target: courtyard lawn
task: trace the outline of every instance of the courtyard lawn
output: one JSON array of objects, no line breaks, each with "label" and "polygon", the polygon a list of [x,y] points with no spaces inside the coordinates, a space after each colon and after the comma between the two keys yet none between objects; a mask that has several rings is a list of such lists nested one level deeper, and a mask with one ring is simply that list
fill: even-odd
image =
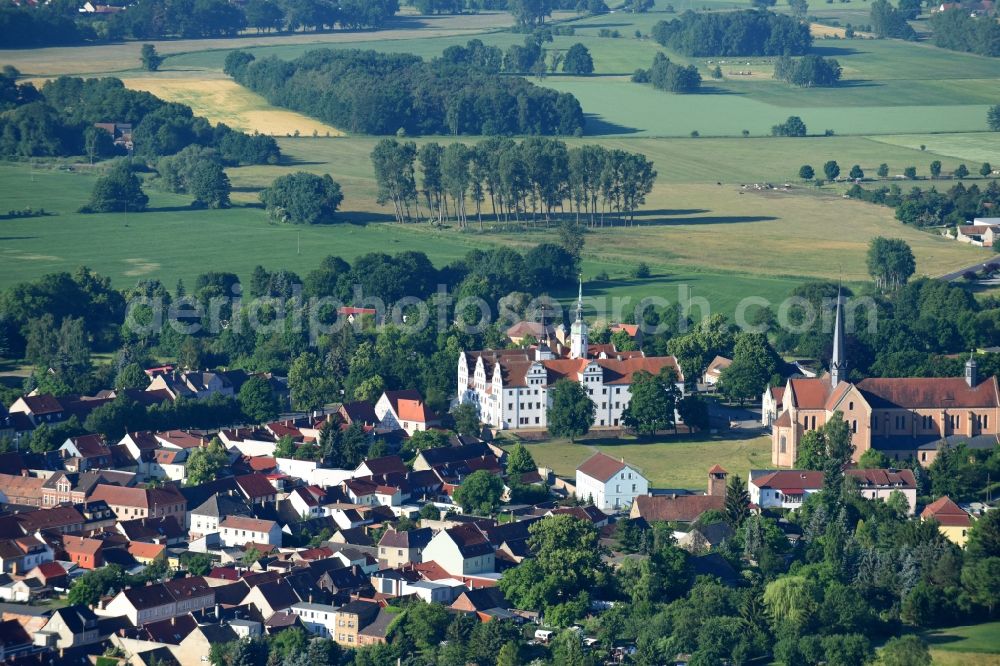
[{"label": "courtyard lawn", "polygon": [[716,437],[703,434],[679,437],[658,437],[648,442],[634,439],[597,439],[573,443],[560,439],[538,442],[523,442],[538,465],[552,469],[560,476],[573,479],[578,465],[598,451],[614,457],[621,457],[640,470],[654,488],[669,488],[705,491],[707,484],[707,472],[714,464],[720,464],[729,472],[747,478],[749,469],[770,468],[770,440],[767,436],[747,439]]}]

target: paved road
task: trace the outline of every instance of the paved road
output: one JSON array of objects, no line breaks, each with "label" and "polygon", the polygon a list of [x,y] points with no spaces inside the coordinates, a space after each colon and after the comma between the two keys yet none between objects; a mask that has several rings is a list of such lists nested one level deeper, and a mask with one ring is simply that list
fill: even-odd
[{"label": "paved road", "polygon": [[939,276],[937,279],[950,282],[963,278],[964,273],[971,271],[976,272],[988,266],[1000,268],[1000,255],[987,261],[969,266],[954,272]]}]

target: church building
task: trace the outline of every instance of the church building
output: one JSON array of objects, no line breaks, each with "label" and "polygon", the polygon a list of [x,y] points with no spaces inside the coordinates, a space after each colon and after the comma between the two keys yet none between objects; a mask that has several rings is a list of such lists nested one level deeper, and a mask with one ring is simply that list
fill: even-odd
[{"label": "church building", "polygon": [[783,390],[771,393],[780,396],[776,409],[777,415],[772,421],[772,464],[777,467],[794,468],[801,440],[805,433],[823,426],[836,410],[841,412],[851,431],[855,462],[871,447],[897,461],[916,459],[923,465],[929,465],[942,447],[963,442],[974,448],[991,447],[998,443],[998,421],[1000,417],[1000,391],[995,377],[979,380],[975,358],[967,360],[964,378],[867,378],[855,384],[846,380],[847,370],[842,299],[838,293],[830,372],[820,377],[788,379]]},{"label": "church building", "polygon": [[675,356],[648,357],[641,351],[619,351],[611,344],[589,345],[587,323],[583,320],[582,282],[568,347],[550,337],[526,349],[467,351],[460,354],[458,363],[457,390],[458,402],[475,404],[483,422],[497,429],[547,428],[546,416],[549,405],[548,391],[558,380],[566,378],[583,384],[596,408],[594,427],[618,427],[630,399],[630,387],[634,373],[642,371],[655,375],[667,367],[674,373],[678,387],[683,391],[684,376]]}]

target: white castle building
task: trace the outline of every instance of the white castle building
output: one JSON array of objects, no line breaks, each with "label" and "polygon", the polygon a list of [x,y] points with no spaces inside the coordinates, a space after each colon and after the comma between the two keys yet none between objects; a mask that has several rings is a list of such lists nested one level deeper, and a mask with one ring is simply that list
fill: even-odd
[{"label": "white castle building", "polygon": [[582,284],[575,319],[572,325],[569,349],[551,339],[526,349],[466,351],[459,355],[457,375],[457,396],[459,403],[470,403],[476,405],[482,422],[499,429],[547,428],[548,389],[561,379],[570,379],[582,383],[596,407],[594,427],[615,427],[621,425],[622,416],[630,401],[630,389],[634,373],[644,371],[656,376],[665,368],[673,369],[679,388],[683,391],[683,374],[675,356],[647,357],[640,351],[617,351],[613,345],[588,345],[588,327],[582,316]]}]

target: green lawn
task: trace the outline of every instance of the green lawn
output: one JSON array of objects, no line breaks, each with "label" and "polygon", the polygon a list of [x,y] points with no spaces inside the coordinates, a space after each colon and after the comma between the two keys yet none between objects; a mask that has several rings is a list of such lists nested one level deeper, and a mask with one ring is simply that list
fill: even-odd
[{"label": "green lawn", "polygon": [[954,652],[975,653],[1000,654],[1000,621],[974,625],[933,630],[926,632],[923,637],[935,650]]},{"label": "green lawn", "polygon": [[589,440],[573,444],[565,440],[554,440],[537,443],[529,442],[524,444],[539,466],[553,469],[558,475],[570,478],[574,477],[576,467],[594,453],[600,451],[615,457],[623,457],[630,464],[634,465],[649,479],[651,486],[658,488],[680,488],[704,491],[707,485],[707,470],[716,464],[721,464],[728,472],[747,478],[749,469],[770,468],[770,440],[766,437],[751,439],[725,438],[700,434],[689,437],[659,438],[646,443],[634,439],[614,440]]}]

